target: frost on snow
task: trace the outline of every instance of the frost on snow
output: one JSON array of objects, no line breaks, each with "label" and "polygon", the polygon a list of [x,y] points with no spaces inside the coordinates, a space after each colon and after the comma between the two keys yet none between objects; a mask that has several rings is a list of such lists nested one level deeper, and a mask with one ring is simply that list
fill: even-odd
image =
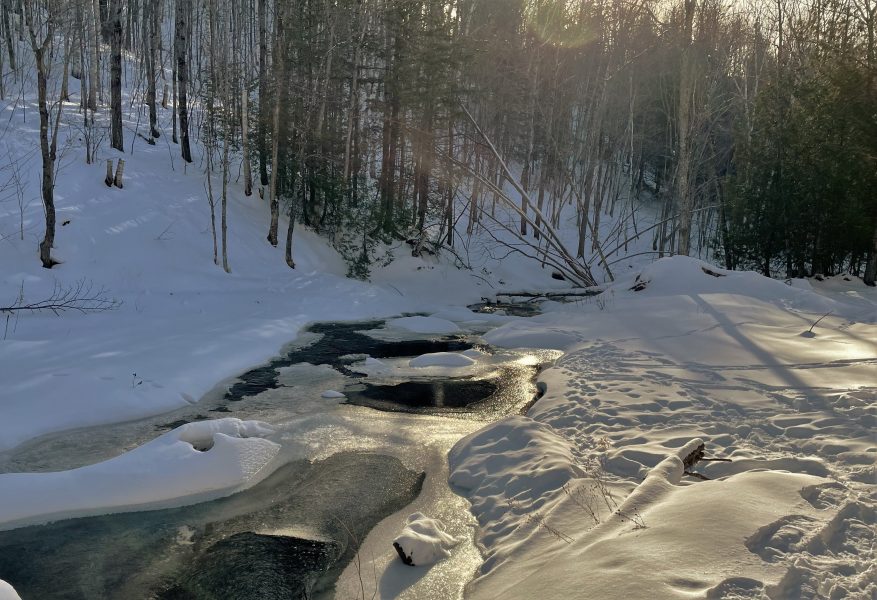
[{"label": "frost on snow", "polygon": [[393,545],[404,563],[411,566],[421,566],[430,565],[450,555],[450,550],[460,542],[445,531],[445,526],[440,520],[427,517],[419,512],[410,515],[400,535],[394,540]]},{"label": "frost on snow", "polygon": [[39,473],[7,473],[0,475],[0,496],[5,500],[0,507],[0,528],[27,523],[42,522],[61,516],[75,516],[123,511],[210,495],[214,497],[235,491],[249,483],[278,453],[281,445],[263,438],[274,431],[263,422],[226,418],[185,424],[135,449],[103,462],[66,471]]}]

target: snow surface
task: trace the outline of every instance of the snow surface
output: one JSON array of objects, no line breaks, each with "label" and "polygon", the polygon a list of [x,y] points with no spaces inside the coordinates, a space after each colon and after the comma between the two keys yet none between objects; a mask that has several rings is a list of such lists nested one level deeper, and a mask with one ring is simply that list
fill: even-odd
[{"label": "snow surface", "polygon": [[264,438],[274,431],[263,422],[226,418],[185,424],[139,447],[107,461],[67,471],[39,473],[0,473],[0,497],[5,498],[0,508],[0,529],[66,517],[140,509],[172,501],[178,502],[230,494],[256,482],[261,472],[278,453],[281,445]]},{"label": "snow surface", "polygon": [[[450,483],[471,501],[486,559],[469,590],[471,598],[587,597],[592,598],[757,598],[873,598],[877,593],[877,570],[874,566],[877,428],[877,294],[857,281],[792,286],[751,273],[727,272],[694,259],[676,257],[659,261],[615,283],[597,300],[571,305],[551,304],[546,314],[505,324],[484,336],[492,344],[511,347],[550,343],[566,352],[556,365],[539,375],[545,394],[525,416],[510,416],[460,441],[450,453]],[[693,470],[712,479],[704,482],[683,475],[681,459],[702,440],[707,456],[729,458],[733,462],[703,462]],[[810,339],[799,335],[827,312]]]},{"label": "snow surface", "polygon": [[427,353],[412,359],[408,361],[409,366],[418,368],[435,366],[458,367],[462,367],[474,365],[477,362],[472,358],[461,353],[445,352],[438,352],[434,353]]},{"label": "snow surface", "polygon": [[409,516],[403,529],[394,542],[411,562],[411,566],[428,566],[450,556],[450,550],[460,542],[448,533],[445,525],[438,519],[430,518],[417,511]]},{"label": "snow surface", "polygon": [[[567,354],[540,378],[546,395],[524,416],[510,417],[464,438],[452,451],[449,479],[472,503],[486,560],[467,592],[473,598],[633,597],[788,598],[872,598],[877,596],[877,558],[874,554],[877,402],[877,296],[855,279],[771,281],[753,273],[730,272],[681,256],[647,265],[628,259],[612,264],[618,278],[601,297],[570,304],[544,303],[547,314],[531,319],[477,314],[458,306],[517,289],[561,289],[567,286],[490,236],[474,237],[466,247],[469,271],[444,258],[400,257],[372,273],[372,284],[345,279],[346,266],[326,242],[303,227],[296,227],[294,272],[265,240],[267,205],[256,195],[244,198],[239,182],[231,182],[228,206],[230,275],[214,265],[202,157],[196,142],[194,164],[183,165],[168,140],[170,111],[159,110],[165,133],[154,148],[134,136],[139,116],[126,112],[125,190],[104,187],[104,161],[124,156],[102,144],[94,165],[83,165],[77,81],[72,79],[61,130],[56,196],[59,224],[54,255],[63,262],[50,271],[40,268],[36,253],[43,226],[33,82],[23,84],[24,97],[0,104],[0,151],[20,170],[22,205],[0,198],[0,306],[41,299],[81,281],[122,303],[111,313],[8,314],[0,346],[0,451],[52,431],[137,419],[194,403],[218,382],[272,357],[307,323],[318,320],[371,318],[419,311],[432,314],[395,321],[397,332],[447,334],[475,326],[503,324],[486,336],[496,346],[556,348]],[[174,431],[112,460],[63,473],[0,474],[3,522],[127,509],[154,501],[180,503],[233,492],[270,469],[272,442],[235,428],[203,436],[196,426],[186,442]],[[384,451],[425,434],[442,438],[442,451],[476,426],[462,420],[397,417],[392,427],[359,407],[348,407],[356,417],[284,435],[282,443],[324,456],[344,447]],[[467,542],[419,578],[389,554],[404,513],[379,527],[375,579],[382,598],[429,597],[432,589],[457,598],[479,558]],[[472,516],[453,518],[463,507],[428,475],[431,492],[416,507],[425,514],[437,514],[461,536]],[[709,454],[734,460],[702,464],[695,470],[714,479],[702,482],[680,475],[680,456],[701,438]],[[632,219],[603,219],[600,238],[629,229]],[[558,233],[568,243],[575,239],[575,215],[566,210]],[[401,374],[400,364],[369,359],[366,368]],[[325,367],[320,390],[339,386],[342,376]],[[650,249],[647,235],[630,244],[631,256]],[[650,207],[638,206],[636,222],[647,228]],[[305,371],[296,366],[282,370],[281,379],[300,377]],[[354,597],[363,581],[355,575],[345,579]],[[143,107],[125,91],[125,111]],[[377,426],[382,436],[364,436],[359,428]],[[824,314],[812,337],[801,337]],[[130,491],[116,487],[137,477]]]}]

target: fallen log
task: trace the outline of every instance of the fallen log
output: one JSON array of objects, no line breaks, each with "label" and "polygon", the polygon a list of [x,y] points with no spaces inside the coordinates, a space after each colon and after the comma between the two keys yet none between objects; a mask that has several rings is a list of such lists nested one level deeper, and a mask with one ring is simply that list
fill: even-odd
[{"label": "fallen log", "polygon": [[517,292],[497,292],[495,295],[497,298],[501,296],[510,297],[533,298],[544,298],[583,297],[592,297],[600,294],[605,290],[601,289],[584,289],[584,290],[565,292],[529,292],[525,291]]}]

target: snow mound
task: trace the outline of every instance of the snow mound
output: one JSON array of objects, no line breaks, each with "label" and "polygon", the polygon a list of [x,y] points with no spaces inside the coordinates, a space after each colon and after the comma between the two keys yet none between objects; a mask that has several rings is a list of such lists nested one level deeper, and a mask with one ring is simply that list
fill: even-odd
[{"label": "snow mound", "polygon": [[476,361],[469,357],[461,353],[445,352],[437,352],[422,355],[410,360],[408,364],[412,367],[429,367],[434,366],[457,367],[462,367],[474,365]]},{"label": "snow mound", "polygon": [[510,507],[522,511],[536,510],[542,506],[549,493],[561,488],[568,482],[583,475],[566,441],[556,433],[552,427],[524,416],[510,416],[457,442],[449,454],[450,483],[472,502],[472,509],[484,530],[482,541],[488,548],[494,547],[514,531],[508,526]]},{"label": "snow mound", "polygon": [[457,333],[461,330],[457,325],[449,320],[433,317],[414,316],[394,319],[387,322],[388,326],[395,328],[422,334],[446,334]]},{"label": "snow mound", "polygon": [[266,423],[227,418],[185,424],[137,448],[109,460],[67,471],[39,473],[8,473],[0,475],[0,497],[5,498],[0,510],[0,529],[67,517],[119,512],[169,504],[177,505],[232,493],[254,482],[255,478],[278,453],[280,445],[261,437],[274,432]]},{"label": "snow mound", "polygon": [[494,346],[505,348],[534,348],[560,350],[567,350],[581,341],[578,336],[559,325],[554,325],[537,318],[536,319],[518,320],[488,332],[484,336],[485,341]]},{"label": "snow mound", "polygon": [[6,582],[0,579],[0,600],[21,600],[20,597],[12,586]]},{"label": "snow mound", "polygon": [[349,367],[352,371],[371,377],[377,377],[389,375],[394,370],[391,366],[385,362],[367,355],[364,360],[354,363]]},{"label": "snow mound", "polygon": [[321,397],[327,399],[337,399],[346,398],[345,394],[341,392],[334,390],[327,390],[321,393]]},{"label": "snow mound", "polygon": [[421,566],[430,565],[450,555],[450,550],[460,542],[445,531],[445,526],[440,520],[427,517],[420,512],[416,512],[409,516],[403,529],[399,536],[394,540],[393,544],[405,564],[412,566]]},{"label": "snow mound", "polygon": [[646,266],[634,277],[617,281],[611,288],[628,294],[654,296],[674,296],[682,294],[732,294],[777,303],[789,308],[817,313],[834,312],[849,312],[849,307],[841,307],[839,302],[815,292],[811,285],[802,286],[766,277],[753,271],[729,271],[695,258],[679,255],[660,259]]}]

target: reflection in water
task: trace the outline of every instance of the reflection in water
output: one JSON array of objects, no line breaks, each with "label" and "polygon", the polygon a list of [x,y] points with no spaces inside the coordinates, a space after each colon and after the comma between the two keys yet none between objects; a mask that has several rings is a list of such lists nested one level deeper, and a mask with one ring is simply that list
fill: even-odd
[{"label": "reflection in water", "polygon": [[[366,453],[341,453],[319,462],[298,461],[285,465],[255,487],[227,498],[181,508],[83,518],[0,532],[0,571],[24,598],[114,599],[134,600],[150,598],[249,599],[306,597],[332,583],[356,550],[350,539],[362,539],[380,519],[410,503],[419,493],[424,476],[406,469],[397,458]],[[294,525],[297,537],[276,534]]]}]

